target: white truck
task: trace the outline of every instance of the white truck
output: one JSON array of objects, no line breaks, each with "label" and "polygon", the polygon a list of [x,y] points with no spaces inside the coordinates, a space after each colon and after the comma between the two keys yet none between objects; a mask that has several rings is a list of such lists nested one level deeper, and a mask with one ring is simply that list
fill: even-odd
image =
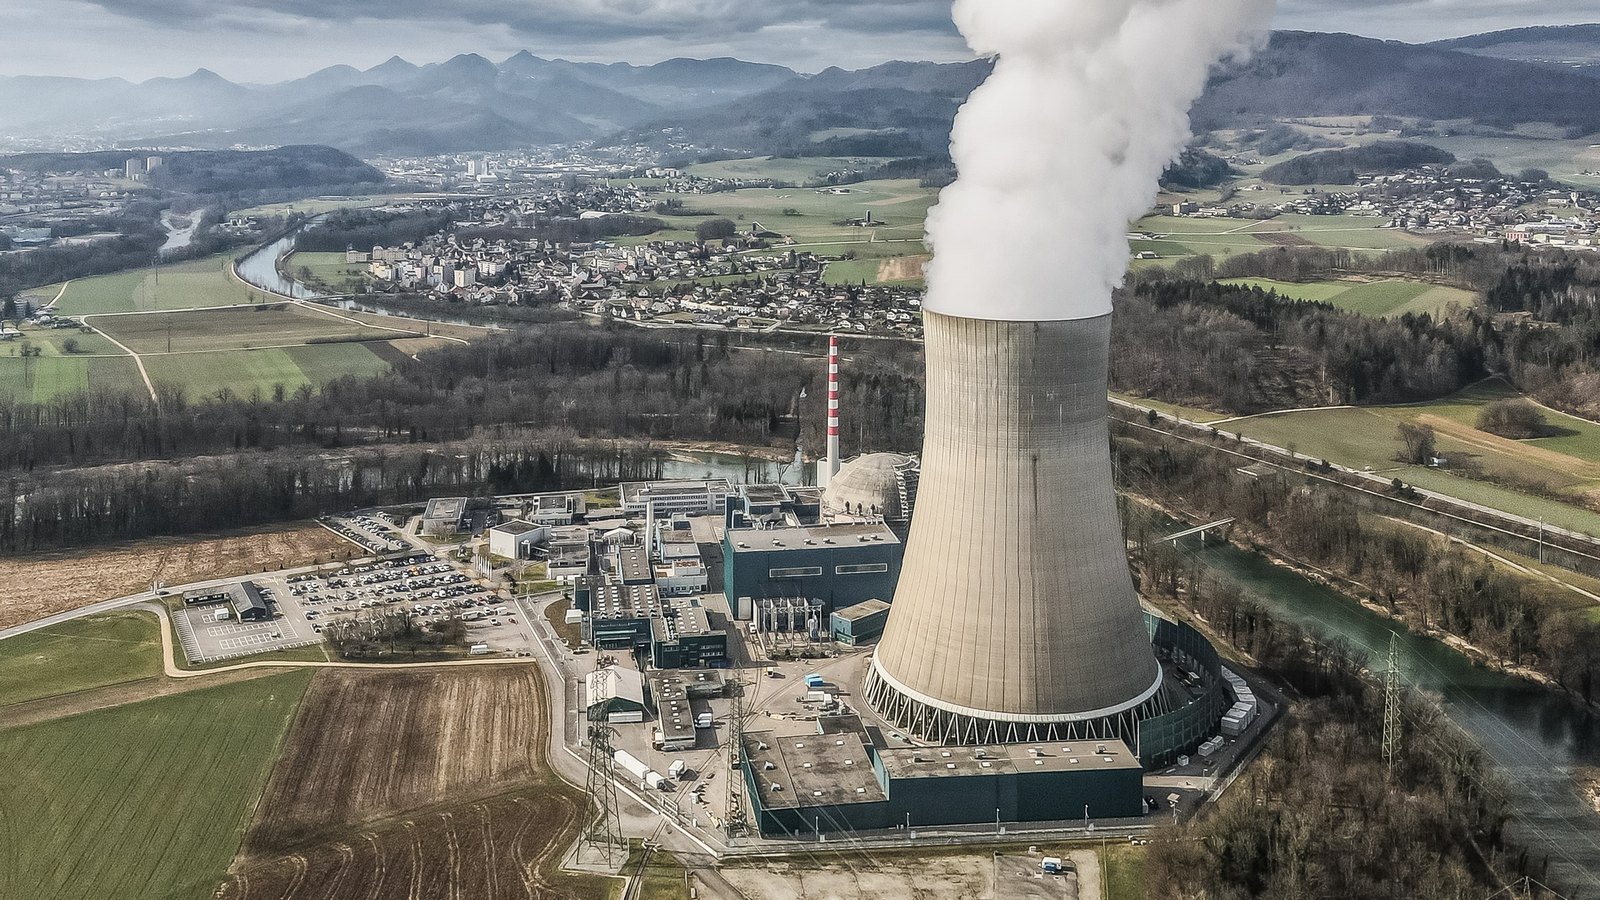
[{"label": "white truck", "polygon": [[484,643],[479,643],[471,646],[469,650],[469,655],[477,656],[488,655],[491,651],[490,645]]}]

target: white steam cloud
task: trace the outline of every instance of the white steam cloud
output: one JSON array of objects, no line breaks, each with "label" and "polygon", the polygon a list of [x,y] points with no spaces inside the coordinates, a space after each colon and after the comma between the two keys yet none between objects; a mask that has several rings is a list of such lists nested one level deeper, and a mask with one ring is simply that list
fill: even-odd
[{"label": "white steam cloud", "polygon": [[1214,62],[1252,49],[1266,33],[1277,0],[954,0],[954,19],[975,53],[998,57],[994,72],[961,109],[952,132],[952,153],[960,175],[928,216],[928,234],[934,253],[925,308],[941,313],[985,319],[1039,321],[1090,318],[1110,313],[1112,290],[1122,282],[1129,258],[1126,227],[1153,204],[1161,173],[1190,140],[1189,109],[1202,92]]}]

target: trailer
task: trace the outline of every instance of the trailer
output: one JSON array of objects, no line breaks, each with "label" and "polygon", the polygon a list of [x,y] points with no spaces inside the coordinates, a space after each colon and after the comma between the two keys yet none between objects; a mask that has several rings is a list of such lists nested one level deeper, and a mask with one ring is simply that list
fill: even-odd
[{"label": "trailer", "polygon": [[626,771],[636,780],[642,783],[651,771],[647,765],[626,751],[619,750],[614,753],[613,760],[615,765]]}]

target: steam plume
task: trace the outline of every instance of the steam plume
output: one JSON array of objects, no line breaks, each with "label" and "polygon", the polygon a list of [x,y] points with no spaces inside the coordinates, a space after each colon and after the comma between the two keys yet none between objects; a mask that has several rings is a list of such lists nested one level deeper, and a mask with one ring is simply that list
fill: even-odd
[{"label": "steam plume", "polygon": [[960,175],[929,215],[928,232],[933,251],[926,308],[942,313],[985,319],[1045,321],[1096,317],[1110,312],[1112,290],[1121,283],[1128,262],[1127,225],[1153,203],[1160,175],[1190,139],[1188,110],[1203,90],[1212,64],[1247,51],[1264,35],[1277,0],[954,0],[954,19],[975,53],[998,57],[992,76],[972,94],[956,119],[951,150]]}]

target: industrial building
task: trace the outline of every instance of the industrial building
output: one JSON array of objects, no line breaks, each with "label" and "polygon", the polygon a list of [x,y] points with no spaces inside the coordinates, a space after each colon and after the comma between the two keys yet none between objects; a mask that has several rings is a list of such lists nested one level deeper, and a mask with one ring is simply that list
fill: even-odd
[{"label": "industrial building", "polygon": [[515,520],[492,527],[489,532],[489,555],[510,560],[522,560],[534,558],[536,548],[548,542],[550,530],[547,526],[534,524],[523,520]]},{"label": "industrial building", "polygon": [[773,732],[747,732],[743,739],[744,777],[756,823],[764,836],[791,836],[993,822],[1054,822],[1137,817],[1144,813],[1141,764],[1135,755],[1119,741],[971,747],[895,747],[875,745],[854,716],[820,718],[815,734],[779,735]]},{"label": "industrial building", "polygon": [[446,536],[459,533],[464,530],[466,522],[468,499],[464,497],[436,498],[428,500],[423,513],[421,524],[422,533],[429,536]]},{"label": "industrial building", "polygon": [[825,521],[860,520],[881,520],[893,523],[904,523],[911,518],[920,481],[920,462],[914,457],[890,453],[873,453],[860,456],[844,463],[828,484],[822,496],[821,515]]},{"label": "industrial building", "polygon": [[876,639],[881,635],[891,608],[890,604],[882,600],[874,599],[831,613],[832,637],[835,642],[849,646],[856,646]]},{"label": "industrial building", "polygon": [[726,508],[728,497],[734,492],[728,479],[711,479],[706,481],[646,482],[625,483],[620,486],[623,514],[634,517],[645,517],[653,504],[655,516],[723,514]]},{"label": "industrial building", "polygon": [[724,592],[741,616],[762,598],[800,598],[821,600],[828,611],[842,609],[872,599],[892,601],[901,567],[904,546],[892,530],[881,522],[820,526],[799,526],[768,528],[727,528],[723,542]]},{"label": "industrial building", "polygon": [[618,724],[643,722],[646,708],[643,676],[635,670],[613,665],[593,671],[586,676],[585,682],[588,717],[590,721]]}]

